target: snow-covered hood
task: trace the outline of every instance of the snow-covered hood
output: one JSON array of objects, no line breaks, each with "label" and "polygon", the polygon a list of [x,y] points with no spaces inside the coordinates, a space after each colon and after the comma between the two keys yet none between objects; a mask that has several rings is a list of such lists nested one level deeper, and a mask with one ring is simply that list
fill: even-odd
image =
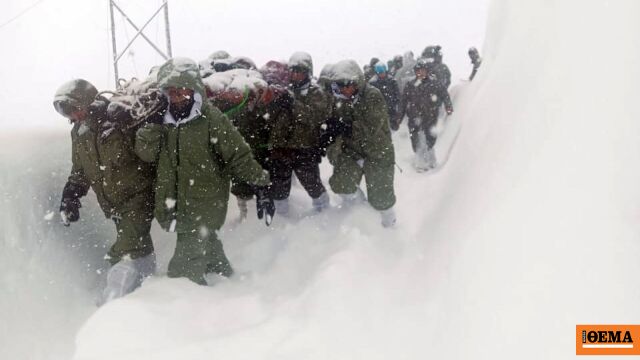
[{"label": "snow-covered hood", "polygon": [[201,115],[201,111],[204,99],[206,95],[204,85],[200,77],[199,68],[197,64],[192,60],[187,58],[172,58],[162,65],[158,71],[158,86],[164,93],[169,87],[184,88],[190,89],[194,91],[194,102],[189,116],[183,119],[177,120],[171,115],[170,111],[167,111],[164,116],[164,123],[178,126],[192,120]]},{"label": "snow-covered hood", "polygon": [[89,82],[83,79],[74,79],[62,85],[55,93],[53,102],[65,102],[71,105],[85,107],[92,103],[98,93],[97,89]]},{"label": "snow-covered hood", "polygon": [[365,86],[365,81],[364,74],[357,62],[353,60],[349,59],[350,60],[343,60],[335,64],[331,67],[332,77],[331,81],[352,81],[356,83],[360,89]]},{"label": "snow-covered hood", "polygon": [[305,52],[295,52],[290,58],[288,64],[289,68],[297,66],[306,68],[308,70],[309,74],[313,74],[313,64],[311,55]]},{"label": "snow-covered hood", "polygon": [[174,58],[169,60],[159,68],[157,76],[158,82],[158,87],[164,91],[169,87],[184,88],[190,89],[200,95],[201,100],[206,96],[204,85],[200,76],[198,64],[193,60],[186,58]]}]

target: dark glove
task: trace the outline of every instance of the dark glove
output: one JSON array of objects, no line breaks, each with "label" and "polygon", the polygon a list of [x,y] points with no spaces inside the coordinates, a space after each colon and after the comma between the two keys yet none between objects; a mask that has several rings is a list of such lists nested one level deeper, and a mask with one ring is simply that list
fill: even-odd
[{"label": "dark glove", "polygon": [[399,129],[399,122],[393,119],[390,122],[390,129],[394,131],[398,131]]},{"label": "dark glove", "polygon": [[60,208],[61,223],[65,226],[69,226],[71,222],[75,222],[79,220],[79,208],[82,206],[78,198],[73,199],[63,199]]},{"label": "dark glove", "polygon": [[265,219],[265,223],[268,227],[271,223],[275,212],[275,205],[272,197],[270,196],[266,187],[255,187],[257,214],[258,219]]},{"label": "dark glove", "polygon": [[72,183],[68,182],[65,186],[62,197],[60,208],[61,221],[63,225],[68,226],[70,225],[70,222],[75,222],[79,220],[79,211],[81,204],[79,199],[86,194],[88,190],[79,185]]}]

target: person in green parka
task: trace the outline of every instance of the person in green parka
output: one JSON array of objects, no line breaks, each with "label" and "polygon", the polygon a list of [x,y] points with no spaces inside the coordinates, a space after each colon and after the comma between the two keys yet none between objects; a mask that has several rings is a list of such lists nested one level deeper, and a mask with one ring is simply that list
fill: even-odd
[{"label": "person in green parka", "polygon": [[271,190],[276,206],[277,213],[283,215],[288,213],[288,200],[292,184],[292,174],[294,173],[312,200],[312,206],[314,210],[319,212],[329,207],[330,203],[329,197],[321,180],[319,167],[324,151],[321,146],[321,135],[322,129],[331,114],[332,106],[331,96],[324,92],[319,85],[312,81],[313,73],[313,65],[311,56],[305,52],[296,52],[291,56],[288,64],[289,70],[289,88],[293,96],[292,105],[285,115],[274,119],[269,144],[271,151],[271,169],[272,183]]},{"label": "person in green parka", "polygon": [[[272,182],[274,181],[271,171],[271,152],[269,148],[269,139],[273,123],[282,117],[288,116],[293,100],[291,94],[274,77],[288,81],[288,77],[279,72],[286,71],[286,65],[272,60],[258,72],[250,70],[238,69],[214,74],[207,78],[205,84],[210,101],[228,117],[250,147],[254,157],[260,165],[270,173]],[[236,197],[241,221],[246,219],[248,211],[248,202],[253,199],[255,194],[256,199],[265,195],[256,193],[256,188],[242,179],[232,178],[231,193]],[[270,185],[269,189],[269,196],[273,197]],[[279,211],[277,201],[274,201],[277,211]]]},{"label": "person in green parka", "polygon": [[106,98],[99,96],[96,88],[86,80],[78,79],[66,83],[57,90],[53,103],[57,112],[69,119],[73,126],[71,131],[72,147],[72,169],[64,188],[60,209],[62,223],[67,226],[79,220],[81,203],[80,198],[86,195],[90,187],[95,193],[99,204],[105,216],[113,220],[116,226],[117,236],[106,257],[112,265],[107,274],[107,283],[99,303],[103,303],[125,295],[138,287],[146,276],[152,275],[155,270],[155,256],[150,232],[153,204],[153,182],[155,175],[154,167],[137,157],[134,150],[135,130],[129,129],[108,116],[107,108],[110,103]]},{"label": "person in green parka", "polygon": [[327,155],[334,168],[333,174],[329,180],[332,190],[343,198],[343,204],[350,204],[365,198],[359,185],[364,175],[366,183],[368,200],[372,207],[381,212],[381,221],[384,228],[395,225],[396,217],[393,208],[396,201],[393,182],[394,176],[395,155],[390,132],[385,100],[379,90],[365,82],[364,75],[356,62],[352,60],[344,60],[331,66],[331,84],[334,97],[336,98],[333,117],[343,125],[334,143],[328,148]]},{"label": "person in green parka", "polygon": [[[224,224],[229,197],[230,177],[240,179],[256,186],[267,186],[270,182],[268,173],[256,162],[248,145],[226,116],[207,102],[196,62],[189,59],[175,57],[162,65],[158,72],[158,85],[169,101],[168,109],[164,115],[163,124],[148,123],[137,131],[136,151],[143,160],[157,164],[156,194],[154,215],[164,230],[177,233],[177,242],[175,252],[169,264],[168,277],[186,277],[199,284],[206,285],[205,274],[216,273],[227,277],[232,275],[233,269],[223,250],[223,246],[217,235],[217,231]],[[265,211],[273,215],[273,201],[261,199],[258,203],[258,216],[262,217]]]}]

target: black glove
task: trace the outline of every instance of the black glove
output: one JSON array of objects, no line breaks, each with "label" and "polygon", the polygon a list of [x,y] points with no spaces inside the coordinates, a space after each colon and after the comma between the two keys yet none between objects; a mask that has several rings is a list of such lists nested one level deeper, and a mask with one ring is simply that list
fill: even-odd
[{"label": "black glove", "polygon": [[352,124],[350,120],[346,120],[342,118],[331,117],[325,121],[321,128],[320,137],[320,148],[326,149],[336,140],[338,136],[343,136],[351,139],[352,133]]},{"label": "black glove", "polygon": [[262,219],[264,217],[266,226],[268,226],[271,224],[273,217],[275,213],[275,205],[272,197],[270,196],[266,187],[256,187],[255,190],[256,197],[257,215],[258,219]]},{"label": "black glove", "polygon": [[65,186],[62,197],[60,208],[61,221],[63,225],[68,226],[70,225],[70,222],[75,222],[79,220],[79,210],[81,206],[79,198],[86,195],[88,189],[86,189],[79,185],[68,182]]},{"label": "black glove", "polygon": [[399,129],[399,123],[397,121],[393,120],[391,120],[390,123],[390,129],[394,131],[400,130]]}]

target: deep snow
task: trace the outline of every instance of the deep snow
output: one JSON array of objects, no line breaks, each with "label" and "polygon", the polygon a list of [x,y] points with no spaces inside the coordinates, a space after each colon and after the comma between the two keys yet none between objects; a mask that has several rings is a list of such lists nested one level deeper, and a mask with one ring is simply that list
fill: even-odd
[{"label": "deep snow", "polygon": [[[575,357],[575,325],[583,323],[640,323],[638,273],[640,196],[638,159],[640,127],[638,106],[640,68],[638,2],[633,0],[601,1],[493,1],[481,67],[474,82],[460,89],[451,121],[462,126],[447,165],[434,175],[417,174],[410,168],[411,156],[406,129],[394,135],[398,163],[405,171],[396,175],[399,226],[391,231],[380,228],[378,214],[364,205],[350,211],[335,209],[315,217],[286,220],[277,218],[269,230],[256,220],[239,226],[230,221],[220,234],[239,276],[210,287],[199,287],[180,279],[152,278],[140,290],[95,312],[78,332],[75,359],[200,359],[204,358],[317,359],[426,359],[566,359]],[[2,163],[14,171],[2,173],[4,248],[0,252],[1,308],[0,337],[4,353],[25,354],[26,334],[32,335],[35,358],[62,357],[68,349],[59,340],[69,338],[92,310],[90,288],[96,279],[103,238],[112,236],[111,225],[97,217],[70,229],[41,225],[56,203],[68,160],[50,149],[67,149],[67,135],[57,133],[49,137],[18,135],[21,144],[3,140]],[[153,228],[163,269],[173,245],[171,237]],[[293,193],[294,209],[307,210],[311,204],[298,187]],[[25,202],[38,203],[27,217],[12,215]],[[99,213],[93,201],[83,201],[83,218]],[[232,201],[230,220],[238,213]],[[25,263],[24,270],[6,267]],[[49,288],[43,278],[55,281]],[[325,163],[324,178],[330,174]],[[39,322],[25,317],[47,319]]]}]

